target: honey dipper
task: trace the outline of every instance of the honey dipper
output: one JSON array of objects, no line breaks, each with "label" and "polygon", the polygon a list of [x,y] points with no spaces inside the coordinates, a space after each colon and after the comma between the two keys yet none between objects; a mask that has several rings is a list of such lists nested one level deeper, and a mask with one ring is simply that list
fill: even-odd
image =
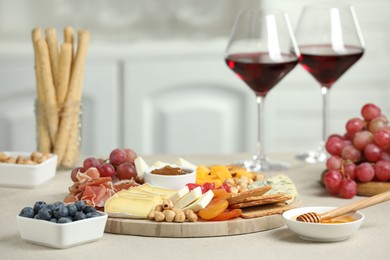
[{"label": "honey dipper", "polygon": [[319,214],[315,212],[310,212],[300,215],[296,219],[297,221],[315,223],[319,223],[323,221],[323,220],[327,220],[362,209],[384,202],[390,200],[390,190],[385,192],[381,193],[360,201],[354,202],[327,212]]}]

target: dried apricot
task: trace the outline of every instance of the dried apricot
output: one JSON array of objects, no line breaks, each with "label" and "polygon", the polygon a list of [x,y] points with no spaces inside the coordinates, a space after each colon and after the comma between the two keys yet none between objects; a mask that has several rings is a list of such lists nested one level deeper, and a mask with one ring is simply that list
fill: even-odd
[{"label": "dried apricot", "polygon": [[242,210],[240,209],[235,209],[231,210],[227,210],[223,212],[217,216],[211,219],[211,221],[220,221],[229,220],[241,216],[242,212]]},{"label": "dried apricot", "polygon": [[225,189],[216,189],[214,190],[213,191],[214,195],[214,199],[226,199],[231,197],[231,193],[227,192]]},{"label": "dried apricot", "polygon": [[209,220],[216,217],[217,216],[226,210],[229,204],[227,200],[225,199],[213,199],[206,207],[206,208],[200,210],[198,213],[201,218],[205,220]]}]

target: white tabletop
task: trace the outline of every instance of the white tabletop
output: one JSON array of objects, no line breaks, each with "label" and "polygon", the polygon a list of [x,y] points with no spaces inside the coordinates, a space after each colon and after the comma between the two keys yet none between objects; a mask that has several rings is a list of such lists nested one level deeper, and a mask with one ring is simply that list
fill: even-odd
[{"label": "white tabletop", "polygon": [[[24,189],[0,187],[0,259],[112,259],[203,259],[311,259],[389,259],[390,255],[388,247],[390,235],[389,210],[389,202],[362,210],[366,217],[359,231],[347,240],[333,243],[317,243],[303,241],[284,226],[279,228],[267,231],[241,235],[221,237],[197,238],[163,238],[119,235],[105,233],[102,239],[95,242],[67,249],[54,249],[29,243],[22,240],[19,235],[16,224],[16,216],[23,207],[32,205],[39,200],[54,202],[63,199],[72,183],[69,176],[69,171],[57,173],[54,179],[34,189]],[[284,172],[294,181],[301,196],[303,206],[340,206],[363,198],[357,196],[351,200],[342,199],[330,196],[319,184],[319,178],[324,167],[322,164],[312,165],[295,160],[292,154],[279,154],[272,157],[290,163],[290,169]],[[245,157],[243,155],[201,155],[183,157],[196,164],[228,164]],[[163,155],[157,156],[144,156],[148,164],[158,160],[172,162],[176,160],[178,156]],[[279,173],[274,172],[265,174],[271,176]]]}]

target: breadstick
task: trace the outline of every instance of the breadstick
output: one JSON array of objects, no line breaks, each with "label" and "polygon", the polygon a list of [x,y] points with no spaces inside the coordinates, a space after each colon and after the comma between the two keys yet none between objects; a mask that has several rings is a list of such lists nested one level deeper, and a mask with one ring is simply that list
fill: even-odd
[{"label": "breadstick", "polygon": [[[56,153],[61,164],[66,167],[72,167],[77,160],[79,149],[79,144],[77,138],[79,138],[79,122],[80,106],[82,91],[82,87],[84,72],[85,61],[90,37],[89,32],[85,30],[80,30],[78,33],[78,46],[74,61],[73,62],[69,88],[64,108],[64,114],[69,114],[69,116],[65,116],[61,122],[58,136],[55,148]],[[66,131],[69,126],[73,127],[70,131]]]},{"label": "breadstick", "polygon": [[48,28],[46,31],[46,39],[49,50],[52,73],[55,89],[56,87],[57,89],[59,80],[58,77],[59,58],[58,43],[57,37],[56,30],[55,28]]},{"label": "breadstick", "polygon": [[72,58],[74,54],[74,31],[72,27],[68,26],[64,28],[64,42],[67,43],[71,44],[72,48],[71,47],[72,53]]},{"label": "breadstick", "polygon": [[36,103],[37,119],[38,119],[36,123],[37,125],[38,136],[37,141],[37,146],[38,151],[45,153],[51,153],[51,147],[50,138],[47,125],[47,121],[42,108],[42,104],[44,104],[43,84],[42,81],[40,65],[38,59],[37,41],[42,38],[42,31],[39,27],[32,30],[32,38],[34,50],[35,70],[36,78],[37,98]]},{"label": "breadstick", "polygon": [[59,59],[58,83],[57,90],[57,103],[59,112],[63,111],[63,106],[65,101],[68,89],[70,74],[71,70],[72,56],[72,45],[69,43],[64,43],[61,45],[61,49]]},{"label": "breadstick", "polygon": [[45,102],[44,105],[45,110],[44,112],[47,118],[48,127],[51,141],[55,143],[58,127],[59,120],[58,116],[57,105],[55,94],[55,92],[52,75],[48,48],[45,40],[40,38],[37,42],[38,58],[38,62],[40,69],[40,74],[42,78],[43,94]]}]

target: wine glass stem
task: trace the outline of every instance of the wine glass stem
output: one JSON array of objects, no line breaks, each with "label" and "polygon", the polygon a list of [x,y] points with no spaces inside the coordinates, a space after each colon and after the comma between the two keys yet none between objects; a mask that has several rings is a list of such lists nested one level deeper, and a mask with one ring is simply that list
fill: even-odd
[{"label": "wine glass stem", "polygon": [[264,105],[265,97],[263,96],[257,95],[256,97],[258,114],[257,123],[257,152],[255,156],[255,160],[257,160],[261,162],[266,160],[264,145]]},{"label": "wine glass stem", "polygon": [[326,139],[328,135],[328,131],[329,113],[328,109],[329,97],[329,91],[330,89],[324,86],[321,86],[321,90],[323,102],[322,115],[322,126],[323,124],[322,132],[322,138],[320,146],[323,151],[325,145]]}]

